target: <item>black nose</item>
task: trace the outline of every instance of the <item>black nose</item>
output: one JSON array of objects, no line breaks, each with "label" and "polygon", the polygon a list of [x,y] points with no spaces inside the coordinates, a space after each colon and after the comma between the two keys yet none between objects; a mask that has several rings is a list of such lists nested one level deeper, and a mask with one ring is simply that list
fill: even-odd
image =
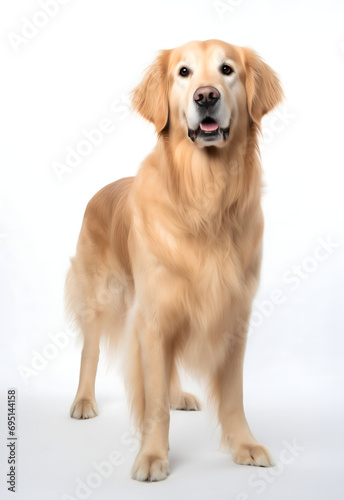
[{"label": "black nose", "polygon": [[193,97],[195,102],[200,106],[208,108],[215,105],[217,101],[218,101],[220,97],[220,93],[219,92],[215,87],[209,86],[205,86],[203,87],[199,87],[195,92]]}]

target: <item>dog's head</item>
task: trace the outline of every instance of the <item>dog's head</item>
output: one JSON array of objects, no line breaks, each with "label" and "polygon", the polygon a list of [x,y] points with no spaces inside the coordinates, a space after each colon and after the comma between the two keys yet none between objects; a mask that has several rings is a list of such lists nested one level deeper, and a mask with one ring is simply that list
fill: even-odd
[{"label": "dog's head", "polygon": [[191,42],[172,50],[163,51],[148,69],[142,81],[133,92],[132,97],[133,107],[145,118],[154,124],[159,134],[167,130],[184,135],[201,148],[208,146],[223,147],[230,143],[232,137],[237,129],[251,123],[259,125],[262,117],[271,110],[281,101],[283,94],[279,80],[273,70],[251,49],[234,46],[215,39],[202,42]]}]

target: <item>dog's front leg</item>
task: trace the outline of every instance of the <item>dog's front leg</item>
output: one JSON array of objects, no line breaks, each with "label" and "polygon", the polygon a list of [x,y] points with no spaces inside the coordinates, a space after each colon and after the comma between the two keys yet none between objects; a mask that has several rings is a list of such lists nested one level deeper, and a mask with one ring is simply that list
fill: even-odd
[{"label": "dog's front leg", "polygon": [[169,473],[168,458],[169,441],[168,440],[170,415],[169,410],[168,381],[170,362],[163,333],[156,327],[141,319],[137,324],[137,333],[139,338],[145,399],[142,427],[142,442],[140,450],[136,458],[132,471],[132,478],[143,481],[157,481],[165,479]]},{"label": "dog's front leg", "polygon": [[218,416],[222,429],[222,441],[230,448],[235,462],[239,464],[261,466],[269,466],[273,464],[269,452],[265,447],[258,443],[252,434],[245,416],[243,404],[243,366],[247,332],[246,324],[248,323],[248,317],[239,321],[239,325],[232,329],[225,363],[220,367],[214,379],[214,393],[218,398]]}]

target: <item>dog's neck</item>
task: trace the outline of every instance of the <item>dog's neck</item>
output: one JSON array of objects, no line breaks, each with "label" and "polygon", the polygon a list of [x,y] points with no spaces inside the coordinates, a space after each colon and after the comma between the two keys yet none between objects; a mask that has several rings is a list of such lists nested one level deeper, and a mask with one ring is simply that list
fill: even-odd
[{"label": "dog's neck", "polygon": [[200,149],[188,138],[177,134],[160,135],[155,151],[160,159],[159,169],[175,207],[179,211],[184,222],[188,222],[193,233],[202,231],[217,233],[229,218],[232,224],[239,225],[244,217],[260,202],[261,190],[261,171],[259,159],[257,136],[258,128],[251,124],[247,129],[234,135],[227,146],[222,148],[213,147]]}]

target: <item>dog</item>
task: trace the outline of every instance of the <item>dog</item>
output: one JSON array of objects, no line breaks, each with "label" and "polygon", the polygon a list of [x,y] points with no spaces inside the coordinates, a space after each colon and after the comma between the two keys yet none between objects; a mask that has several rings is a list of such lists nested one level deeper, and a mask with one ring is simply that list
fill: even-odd
[{"label": "dog", "polygon": [[206,382],[210,399],[222,430],[222,442],[229,448],[236,463],[259,466],[269,466],[273,463],[268,450],[255,440],[246,420],[243,405],[243,361],[252,301],[258,285],[262,252],[263,220],[261,205],[262,179],[258,142],[262,117],[283,100],[283,91],[277,75],[253,50],[216,40],[190,42],[175,49],[162,51],[132,93],[132,108],[155,126],[157,141],[155,149],[143,162],[136,176],[121,179],[101,189],[87,205],[77,246],[66,281],[66,308],[83,336],[83,345],[79,385],[70,413],[72,418],[83,419],[96,416],[95,383],[101,338],[113,349],[122,353],[125,383],[131,411],[141,435],[141,446],[132,469],[132,478],[142,481],[164,480],[169,474],[168,458],[170,409],[200,410],[200,403],[194,395],[183,392],[177,370],[181,365]]}]

